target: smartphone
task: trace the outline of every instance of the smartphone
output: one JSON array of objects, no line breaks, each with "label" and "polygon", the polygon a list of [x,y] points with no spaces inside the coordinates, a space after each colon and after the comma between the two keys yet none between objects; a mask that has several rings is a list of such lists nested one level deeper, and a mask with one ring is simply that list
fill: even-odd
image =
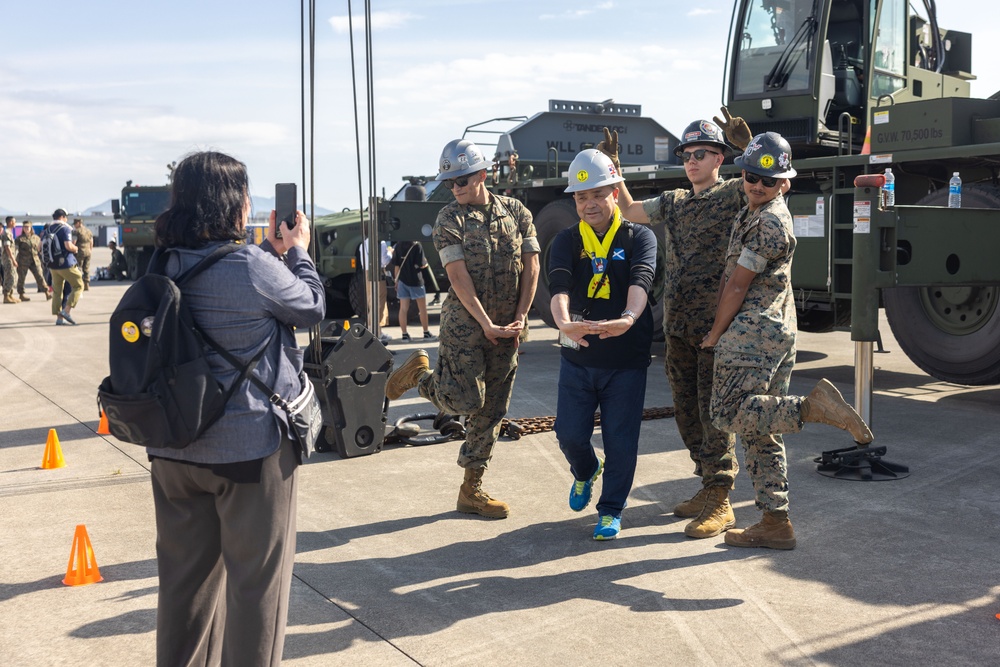
[{"label": "smartphone", "polygon": [[280,225],[282,221],[285,221],[289,229],[293,228],[296,223],[297,201],[297,187],[295,183],[277,183],[275,186],[275,236],[281,239]]}]

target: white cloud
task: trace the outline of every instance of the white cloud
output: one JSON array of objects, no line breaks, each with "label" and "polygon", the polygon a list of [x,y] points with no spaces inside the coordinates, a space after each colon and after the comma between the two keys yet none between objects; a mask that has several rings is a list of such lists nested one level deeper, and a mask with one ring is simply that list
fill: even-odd
[{"label": "white cloud", "polygon": [[[412,13],[399,11],[380,11],[371,13],[373,30],[391,29],[400,27],[420,17]],[[351,24],[356,32],[365,29],[365,17],[363,13],[356,14],[349,24],[348,15],[340,16],[333,16],[327,19],[337,34],[346,34]]]},{"label": "white cloud", "polygon": [[717,10],[705,8],[694,8],[687,12],[685,16],[691,17],[695,17],[700,16],[717,14],[719,13]]}]

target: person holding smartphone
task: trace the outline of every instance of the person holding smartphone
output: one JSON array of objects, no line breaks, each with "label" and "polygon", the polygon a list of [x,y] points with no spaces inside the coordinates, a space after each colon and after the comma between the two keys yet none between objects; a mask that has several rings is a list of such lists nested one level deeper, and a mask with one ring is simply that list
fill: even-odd
[{"label": "person holding smartphone", "polygon": [[[302,454],[290,435],[286,412],[270,400],[270,394],[242,376],[240,369],[213,351],[207,358],[214,376],[232,392],[223,415],[186,448],[148,448],[157,534],[155,552],[159,578],[156,643],[158,665],[279,665],[282,657],[296,540],[297,471]],[[156,249],[151,264],[176,279],[221,247],[235,243],[235,250],[183,284],[183,296],[196,323],[243,365],[257,359],[251,372],[278,395],[296,397],[302,392],[303,353],[297,346],[294,329],[315,326],[325,314],[325,289],[309,253],[311,223],[300,210],[291,214],[294,225],[271,214],[267,237],[259,246],[244,243],[250,207],[249,182],[245,164],[223,153],[210,151],[188,154],[173,170],[170,206],[155,222]]]}]

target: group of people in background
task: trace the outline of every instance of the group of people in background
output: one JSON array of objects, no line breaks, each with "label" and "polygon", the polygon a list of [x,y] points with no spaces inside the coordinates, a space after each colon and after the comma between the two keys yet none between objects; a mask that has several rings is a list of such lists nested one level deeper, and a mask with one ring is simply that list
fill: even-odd
[{"label": "group of people in background", "polygon": [[[808,396],[788,396],[790,375],[795,359],[796,316],[791,287],[791,267],[796,241],[784,197],[795,175],[789,143],[774,131],[752,136],[747,123],[722,109],[724,119],[698,120],[688,125],[676,150],[692,187],[665,192],[644,201],[632,200],[618,162],[617,137],[608,131],[596,149],[582,150],[569,166],[567,193],[572,195],[581,222],[560,232],[550,246],[547,270],[553,320],[559,329],[562,349],[555,433],[574,479],[569,492],[569,509],[580,512],[589,505],[595,483],[604,476],[594,540],[616,539],[635,473],[653,326],[650,294],[657,271],[655,235],[645,225],[663,223],[666,237],[663,306],[666,370],[674,398],[676,424],[701,481],[700,490],[674,508],[675,516],[692,519],[684,533],[693,539],[725,535],[725,543],[737,547],[795,548],[796,538],[789,517],[787,466],[782,433],[798,432],[808,422],[829,424],[848,432],[862,446],[874,440],[868,426],[828,380],[821,380]],[[442,308],[438,365],[431,370],[426,350],[418,350],[388,376],[385,396],[394,401],[413,388],[443,412],[466,415],[466,435],[457,463],[466,470],[456,509],[491,518],[508,517],[511,507],[482,490],[482,481],[508,407],[517,363],[516,347],[536,288],[539,249],[531,214],[519,200],[491,193],[485,185],[490,164],[475,144],[460,139],[447,144],[440,158],[438,178],[456,199],[439,212],[432,239],[453,287]],[[739,435],[762,520],[746,529],[735,529],[736,519],[729,498],[739,467],[734,448]],[[728,181],[719,177],[720,166],[734,153],[731,144],[742,152],[733,161],[742,174]],[[605,458],[596,455],[592,439],[598,408]]]},{"label": "group of people in background", "polygon": [[[65,210],[57,209],[41,235],[35,234],[32,223],[27,220],[23,221],[21,232],[15,239],[16,219],[12,216],[7,216],[0,237],[0,250],[4,305],[31,301],[25,292],[25,280],[29,272],[34,276],[37,292],[52,302],[52,313],[56,318],[56,325],[76,325],[75,321],[70,313],[80,300],[80,292],[90,290],[90,261],[94,244],[93,235],[80,218],[75,219],[72,227],[67,223],[68,217]],[[55,239],[48,253],[43,252],[43,245],[50,236]]]}]

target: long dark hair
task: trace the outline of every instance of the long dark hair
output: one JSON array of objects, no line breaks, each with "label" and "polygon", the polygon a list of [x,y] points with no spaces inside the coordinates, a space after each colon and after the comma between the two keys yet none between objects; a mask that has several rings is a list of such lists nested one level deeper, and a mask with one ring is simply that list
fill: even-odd
[{"label": "long dark hair", "polygon": [[173,170],[170,207],[155,220],[155,242],[158,247],[177,247],[198,248],[214,241],[242,240],[246,237],[243,227],[246,203],[249,192],[249,182],[245,164],[221,152],[205,151],[187,155]]}]

